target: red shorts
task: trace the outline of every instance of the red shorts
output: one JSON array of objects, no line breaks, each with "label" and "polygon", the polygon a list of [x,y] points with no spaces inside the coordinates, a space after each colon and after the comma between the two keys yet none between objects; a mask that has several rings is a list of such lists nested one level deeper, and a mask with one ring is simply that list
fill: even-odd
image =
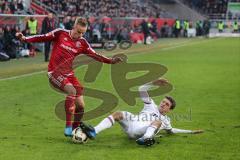
[{"label": "red shorts", "polygon": [[66,85],[73,85],[73,86],[76,90],[76,96],[79,96],[83,94],[83,87],[76,77],[72,74],[71,74],[67,76],[60,74],[62,73],[48,72],[49,81],[51,85],[57,89],[61,89],[59,90],[64,91],[65,84]]}]

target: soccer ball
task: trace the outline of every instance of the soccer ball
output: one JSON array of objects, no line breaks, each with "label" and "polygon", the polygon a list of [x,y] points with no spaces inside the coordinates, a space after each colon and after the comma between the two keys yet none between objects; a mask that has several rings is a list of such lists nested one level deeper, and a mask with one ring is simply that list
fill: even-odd
[{"label": "soccer ball", "polygon": [[83,143],[86,143],[88,139],[87,135],[84,133],[80,127],[75,128],[72,132],[72,141],[75,143],[81,143],[79,144]]}]

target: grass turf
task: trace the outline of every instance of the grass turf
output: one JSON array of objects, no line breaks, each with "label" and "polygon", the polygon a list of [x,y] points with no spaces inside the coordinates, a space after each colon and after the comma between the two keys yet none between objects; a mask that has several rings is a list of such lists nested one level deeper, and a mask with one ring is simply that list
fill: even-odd
[{"label": "grass turf", "polygon": [[[219,160],[238,159],[240,155],[238,151],[240,146],[239,131],[240,133],[240,110],[239,106],[240,102],[240,40],[236,38],[220,38],[218,39],[171,39],[161,40],[157,43],[151,46],[136,45],[127,51],[125,51],[128,56],[128,63],[135,63],[150,62],[164,64],[169,69],[165,76],[174,85],[174,89],[170,94],[177,100],[177,107],[170,116],[172,117],[172,125],[177,128],[194,129],[204,129],[206,133],[198,135],[166,135],[162,138],[156,140],[160,143],[150,148],[138,146],[133,140],[129,140],[117,124],[112,128],[101,133],[95,141],[90,141],[86,144],[82,145],[73,144],[69,139],[63,136],[64,121],[60,120],[55,116],[54,107],[58,102],[64,99],[64,95],[58,94],[49,87],[47,78],[45,73],[41,73],[24,77],[20,77],[15,79],[3,79],[5,78],[47,69],[47,64],[42,61],[42,56],[38,56],[34,58],[16,60],[0,63],[0,97],[1,101],[0,106],[0,159],[7,160],[20,159],[29,160],[50,159],[54,160],[71,159],[132,159],[165,159],[170,160],[174,159]],[[112,85],[110,77],[110,66],[105,64],[95,82],[91,83],[84,82],[83,79],[86,67],[81,67],[76,70],[76,74],[80,80],[87,87],[110,92],[117,96],[117,94]],[[118,107],[114,110],[127,110],[134,113],[140,111],[143,105],[139,98],[137,101],[137,105],[133,107],[126,104],[119,97],[119,102]],[[85,96],[86,110],[90,110],[98,105],[100,101]],[[87,122],[94,125],[110,113]],[[153,98],[158,104],[162,96]]]}]

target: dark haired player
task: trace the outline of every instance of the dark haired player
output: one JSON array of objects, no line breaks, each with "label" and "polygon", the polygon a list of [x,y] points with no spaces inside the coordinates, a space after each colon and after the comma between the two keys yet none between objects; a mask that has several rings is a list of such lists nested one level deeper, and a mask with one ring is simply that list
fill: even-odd
[{"label": "dark haired player", "polygon": [[170,119],[166,114],[175,108],[176,104],[175,100],[171,96],[167,96],[161,101],[159,106],[156,105],[152,99],[148,95],[147,91],[150,87],[162,85],[166,84],[168,80],[160,79],[155,81],[148,83],[139,87],[140,97],[144,103],[144,107],[138,115],[135,115],[129,112],[125,111],[119,111],[115,112],[103,120],[96,126],[93,128],[83,123],[80,125],[83,130],[87,135],[91,139],[95,138],[97,134],[104,130],[113,126],[117,121],[121,125],[125,133],[131,138],[136,139],[136,142],[140,145],[152,146],[155,142],[154,137],[160,130],[165,130],[169,133],[190,133],[194,134],[203,132],[203,130],[194,130],[196,131],[172,128],[170,121]]}]

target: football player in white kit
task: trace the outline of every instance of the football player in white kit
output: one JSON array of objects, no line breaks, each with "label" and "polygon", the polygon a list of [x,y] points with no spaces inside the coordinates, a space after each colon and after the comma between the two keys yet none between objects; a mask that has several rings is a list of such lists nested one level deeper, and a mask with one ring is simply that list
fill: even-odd
[{"label": "football player in white kit", "polygon": [[101,121],[98,125],[94,127],[90,127],[83,123],[80,126],[87,135],[91,139],[95,138],[97,134],[104,130],[113,126],[117,121],[121,125],[124,131],[130,138],[134,138],[139,145],[143,145],[150,146],[155,143],[154,136],[161,130],[165,130],[169,133],[189,133],[193,134],[202,133],[204,130],[187,130],[172,128],[170,121],[170,119],[166,114],[175,108],[176,104],[173,98],[169,96],[167,96],[161,101],[158,107],[153,100],[149,96],[147,90],[154,86],[164,85],[169,82],[164,79],[160,79],[155,81],[148,83],[139,87],[140,97],[144,103],[144,107],[138,115],[135,115],[129,112],[125,111],[119,111],[115,112],[106,118]]}]

